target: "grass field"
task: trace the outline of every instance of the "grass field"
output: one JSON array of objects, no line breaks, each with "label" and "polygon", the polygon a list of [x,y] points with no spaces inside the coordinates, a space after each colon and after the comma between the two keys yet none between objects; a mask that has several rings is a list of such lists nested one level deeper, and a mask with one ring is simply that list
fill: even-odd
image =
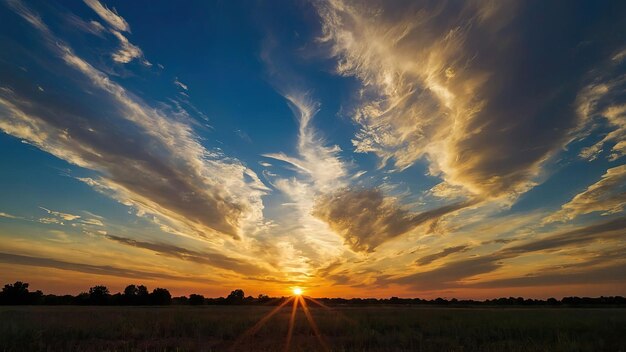
[{"label": "grass field", "polygon": [[[377,307],[336,307],[330,310],[310,307],[311,315],[319,330],[322,341],[318,340],[301,307],[296,313],[290,346],[293,351],[384,351],[626,351],[626,309],[514,308],[450,308],[403,306]],[[255,324],[275,308],[262,306],[181,306],[159,307],[79,307],[75,306],[29,307],[0,307],[0,351],[184,351],[188,350],[219,351],[237,350],[246,351],[284,351],[289,328],[292,310],[289,305],[281,309],[256,331],[249,331]]]}]

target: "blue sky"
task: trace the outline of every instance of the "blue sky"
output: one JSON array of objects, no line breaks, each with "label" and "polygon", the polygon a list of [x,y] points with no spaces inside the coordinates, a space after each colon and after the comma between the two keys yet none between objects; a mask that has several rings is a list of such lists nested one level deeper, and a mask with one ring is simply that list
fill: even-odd
[{"label": "blue sky", "polygon": [[548,4],[475,2],[443,3],[424,1],[313,1],[149,3],[88,0],[57,3],[4,0],[0,5],[0,239],[0,279],[29,281],[33,287],[55,292],[76,292],[96,283],[106,283],[115,290],[135,281],[170,287],[179,294],[195,292],[219,296],[238,286],[252,293],[282,294],[297,286],[319,296],[431,296],[486,297],[523,294],[529,296],[619,294],[624,293],[624,228],[626,132],[624,6],[618,3],[556,2]]}]

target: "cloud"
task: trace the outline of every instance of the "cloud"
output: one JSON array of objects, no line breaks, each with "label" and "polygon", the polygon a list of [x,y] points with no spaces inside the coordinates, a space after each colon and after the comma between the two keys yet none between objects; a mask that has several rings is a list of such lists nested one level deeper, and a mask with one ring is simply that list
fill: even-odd
[{"label": "cloud", "polygon": [[61,220],[57,218],[52,218],[49,217],[45,218],[39,218],[37,221],[43,224],[49,224],[64,225],[64,224]]},{"label": "cloud", "polygon": [[243,140],[248,143],[252,143],[252,139],[250,137],[246,132],[241,130],[242,129],[238,129],[234,131],[237,136]]},{"label": "cloud", "polygon": [[129,42],[127,38],[121,33],[112,29],[111,33],[119,40],[120,45],[119,49],[115,52],[111,54],[113,61],[125,64],[130,62],[135,59],[140,59],[141,63],[147,66],[151,66],[151,63],[145,59],[142,50],[137,46]]},{"label": "cloud", "polygon": [[65,225],[64,221],[71,222],[77,220],[81,218],[81,216],[72,214],[55,211],[45,208],[40,206],[39,208],[43,210],[53,217],[49,217],[39,218],[37,221],[43,224],[48,224]]},{"label": "cloud", "polygon": [[81,18],[73,14],[67,14],[65,18],[67,22],[85,32],[99,37],[103,37],[104,32],[105,34],[106,29],[100,22],[93,20],[87,22]]},{"label": "cloud", "polygon": [[320,192],[324,192],[344,185],[344,179],[347,175],[347,169],[345,164],[341,159],[339,155],[341,151],[338,145],[326,146],[323,138],[319,137],[312,124],[312,120],[319,108],[319,104],[310,99],[308,95],[300,93],[285,94],[285,96],[298,120],[299,124],[297,149],[298,153],[297,157],[288,156],[283,153],[273,153],[263,154],[263,156],[288,163],[295,167],[301,174],[306,175],[311,182],[313,187]]},{"label": "cloud", "polygon": [[608,157],[609,161],[615,161],[626,154],[626,98],[626,77],[623,73],[625,63],[623,54],[626,50],[622,51],[610,59],[604,66],[594,70],[590,74],[592,81],[578,95],[578,113],[590,126],[589,130],[598,129],[604,121],[604,128],[610,130],[604,137],[592,145],[582,149],[579,155],[583,158],[591,161],[597,158],[605,149],[605,145],[612,145]]},{"label": "cloud", "polygon": [[587,18],[581,27],[582,7],[568,6],[565,10],[557,3],[547,6],[532,3],[460,2],[406,2],[329,0],[315,3],[322,22],[321,41],[337,60],[336,71],[339,75],[356,77],[361,82],[352,116],[361,128],[353,142],[357,152],[372,152],[379,156],[382,164],[391,162],[401,170],[424,158],[429,164],[430,173],[441,177],[448,183],[484,197],[499,197],[523,192],[534,185],[544,163],[570,141],[583,123],[572,107],[588,72],[623,44],[604,23],[620,23],[617,13],[598,7],[597,17]]},{"label": "cloud", "polygon": [[162,243],[156,243],[140,241],[128,238],[111,235],[104,235],[108,239],[123,244],[152,251],[158,254],[191,262],[208,265],[215,267],[232,271],[246,275],[259,275],[267,272],[267,271],[255,265],[246,262],[242,260],[229,257],[218,253],[202,252],[194,251],[168,244]]},{"label": "cloud", "polygon": [[376,247],[385,242],[409,231],[421,224],[466,207],[475,202],[460,202],[420,213],[413,213],[399,206],[396,199],[392,197],[385,197],[380,189],[361,189],[345,188],[336,192],[320,196],[316,201],[313,211],[313,215],[328,223],[333,230],[343,237],[346,243],[355,251],[373,251]]},{"label": "cloud", "polygon": [[416,263],[423,266],[427,265],[437,260],[448,256],[455,253],[465,252],[471,249],[469,246],[465,245],[460,245],[462,246],[447,247],[439,252],[429,255],[423,257],[417,260]]},{"label": "cloud", "polygon": [[506,256],[546,250],[555,250],[562,249],[568,246],[586,244],[601,239],[606,240],[610,240],[622,238],[626,227],[626,218],[622,217],[617,219],[590,225],[576,229],[567,231],[528,242],[502,249],[499,253]]},{"label": "cloud", "polygon": [[80,222],[87,225],[90,225],[103,227],[104,225],[104,224],[101,220],[93,218],[90,218],[86,219],[81,219]]},{"label": "cloud", "polygon": [[626,263],[618,263],[606,265],[599,267],[586,267],[581,269],[573,270],[544,271],[525,276],[510,278],[489,280],[477,283],[467,285],[468,287],[491,288],[514,287],[547,286],[573,285],[578,284],[586,285],[602,283],[608,283],[623,284],[626,280]]},{"label": "cloud", "polygon": [[[179,231],[207,239],[221,233],[239,239],[243,234],[242,227],[261,221],[263,205],[261,198],[267,190],[256,174],[237,160],[226,156],[217,151],[207,150],[189,125],[142,101],[77,55],[61,39],[35,25],[41,31],[43,44],[52,52],[48,64],[52,67],[51,76],[59,79],[58,85],[49,95],[33,94],[24,83],[21,75],[9,73],[4,78],[5,87],[0,87],[0,130],[30,143],[68,162],[97,172],[101,176],[92,178],[92,186],[105,185],[115,199],[135,207],[142,213],[152,214],[184,225]],[[56,89],[65,90],[69,85],[73,88],[71,95],[55,94]],[[20,16],[26,18],[39,18],[23,7]]]},{"label": "cloud", "polygon": [[178,78],[175,78],[174,83],[177,86],[182,89],[186,91],[188,91],[188,86],[185,84],[179,81]]},{"label": "cloud", "polygon": [[197,281],[209,281],[209,280],[191,277],[187,277],[172,275],[164,273],[146,271],[121,268],[107,265],[96,265],[68,262],[51,258],[30,256],[0,252],[0,263],[5,263],[15,265],[25,265],[30,266],[51,268],[79,272],[91,274],[130,278],[145,279],[186,280],[187,279]]},{"label": "cloud", "polygon": [[382,283],[392,283],[409,285],[415,289],[426,290],[435,290],[444,288],[464,286],[462,280],[468,278],[481,274],[492,272],[499,268],[503,265],[499,256],[494,254],[466,259],[449,263],[432,270],[418,273],[395,279],[384,279]]},{"label": "cloud", "polygon": [[280,179],[273,181],[273,185],[286,194],[290,196],[300,213],[299,222],[310,232],[324,234],[328,230],[318,220],[325,222],[332,230],[343,238],[345,243],[355,251],[373,251],[379,244],[403,234],[424,222],[435,219],[474,203],[474,201],[461,202],[418,214],[412,214],[397,205],[395,198],[385,197],[379,189],[348,189],[350,177],[346,163],[339,157],[340,150],[338,146],[328,146],[311,125],[312,118],[320,107],[305,94],[287,94],[286,97],[299,121],[298,145],[297,146],[298,156],[294,157],[281,153],[264,154],[264,156],[285,162],[293,166],[301,177],[297,179]]},{"label": "cloud", "polygon": [[42,207],[38,207],[41,209],[45,211],[49,214],[59,218],[66,221],[72,221],[81,218],[81,216],[72,214],[55,211]]},{"label": "cloud", "polygon": [[118,31],[125,32],[130,32],[130,27],[123,17],[117,14],[117,13],[113,7],[112,11],[105,6],[101,4],[98,0],[84,0],[85,4],[93,10],[99,16],[112,27]]},{"label": "cloud", "polygon": [[433,290],[452,287],[463,287],[476,284],[467,280],[477,275],[490,273],[504,266],[504,260],[511,259],[537,252],[562,250],[582,245],[586,245],[601,240],[617,240],[621,239],[626,228],[626,218],[620,218],[614,220],[598,223],[532,240],[518,245],[503,248],[490,254],[449,262],[437,268],[430,270],[396,278],[387,278],[379,281],[382,285],[392,283],[409,285],[415,289]]},{"label": "cloud", "polygon": [[30,24],[39,30],[43,32],[48,34],[50,33],[49,29],[45,23],[44,23],[39,15],[33,12],[27,7],[22,4],[20,0],[7,0],[7,5],[14,11]]},{"label": "cloud", "polygon": [[[137,45],[132,44],[122,32],[126,32],[130,33],[130,27],[123,17],[118,14],[115,9],[111,10],[104,6],[97,0],[84,0],[85,4],[95,12],[111,27],[108,31],[116,37],[119,43],[119,48],[110,55],[115,63],[126,64],[136,59],[146,66],[152,66],[151,62],[145,59],[143,52]],[[99,22],[95,21],[86,22],[74,15],[67,15],[70,21],[83,30],[93,34],[101,36],[101,33],[106,29]]]},{"label": "cloud", "polygon": [[1,212],[0,213],[0,217],[12,219],[16,219],[19,218],[15,216],[7,213]]},{"label": "cloud", "polygon": [[584,191],[578,194],[567,203],[562,206],[560,210],[544,219],[544,223],[572,220],[580,215],[598,212],[602,212],[602,215],[607,215],[622,212],[626,204],[626,164],[620,166],[608,169],[598,182],[591,185]]}]

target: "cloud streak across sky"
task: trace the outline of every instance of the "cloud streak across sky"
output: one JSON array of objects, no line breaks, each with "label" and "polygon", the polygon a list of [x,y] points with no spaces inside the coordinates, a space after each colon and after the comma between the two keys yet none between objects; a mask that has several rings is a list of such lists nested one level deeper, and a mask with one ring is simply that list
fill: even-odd
[{"label": "cloud streak across sky", "polygon": [[[581,123],[571,104],[581,88],[583,76],[611,54],[622,42],[601,20],[577,21],[576,6],[537,6],[523,3],[467,2],[407,2],[404,6],[382,1],[355,2],[332,0],[317,4],[323,27],[322,42],[328,43],[331,55],[337,58],[337,74],[357,77],[363,85],[351,116],[362,127],[353,142],[357,151],[376,153],[383,164],[391,161],[399,170],[408,167],[420,159],[427,159],[431,173],[454,185],[460,185],[475,194],[493,197],[525,191],[532,187],[543,163],[568,142]],[[588,35],[602,40],[582,47]],[[532,17],[533,21],[523,21],[523,16]],[[572,31],[582,25],[582,30]]]},{"label": "cloud streak across sky", "polygon": [[[43,23],[42,35],[52,54],[82,77],[86,85],[81,89],[96,89],[100,92],[102,101],[106,102],[107,116],[75,101],[70,104],[66,101],[15,90],[10,87],[3,87],[0,102],[3,112],[0,127],[3,131],[25,140],[71,163],[100,172],[100,181],[92,181],[109,189],[123,202],[130,203],[144,211],[173,219],[190,227],[203,236],[222,233],[238,239],[241,235],[240,230],[244,220],[259,216],[262,206],[259,200],[264,188],[254,173],[236,160],[205,149],[189,126],[183,122],[168,117],[161,111],[148,105],[132,95],[114,81],[78,56],[67,46],[59,43]],[[39,18],[20,4],[24,18]],[[64,110],[72,104],[74,111]],[[246,183],[245,176],[253,180]]]}]

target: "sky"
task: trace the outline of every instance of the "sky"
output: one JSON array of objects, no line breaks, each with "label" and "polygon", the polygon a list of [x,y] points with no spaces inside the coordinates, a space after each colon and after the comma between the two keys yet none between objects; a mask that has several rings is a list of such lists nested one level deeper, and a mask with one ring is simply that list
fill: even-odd
[{"label": "sky", "polygon": [[626,295],[626,1],[373,1],[316,0],[147,2],[102,0],[42,1],[0,0],[0,279],[3,284],[21,280],[47,293],[76,294],[100,283],[117,293],[130,283],[167,288],[175,295],[200,294],[218,298],[239,287],[249,294],[288,295],[295,286],[314,297],[377,297],[468,298]]}]

